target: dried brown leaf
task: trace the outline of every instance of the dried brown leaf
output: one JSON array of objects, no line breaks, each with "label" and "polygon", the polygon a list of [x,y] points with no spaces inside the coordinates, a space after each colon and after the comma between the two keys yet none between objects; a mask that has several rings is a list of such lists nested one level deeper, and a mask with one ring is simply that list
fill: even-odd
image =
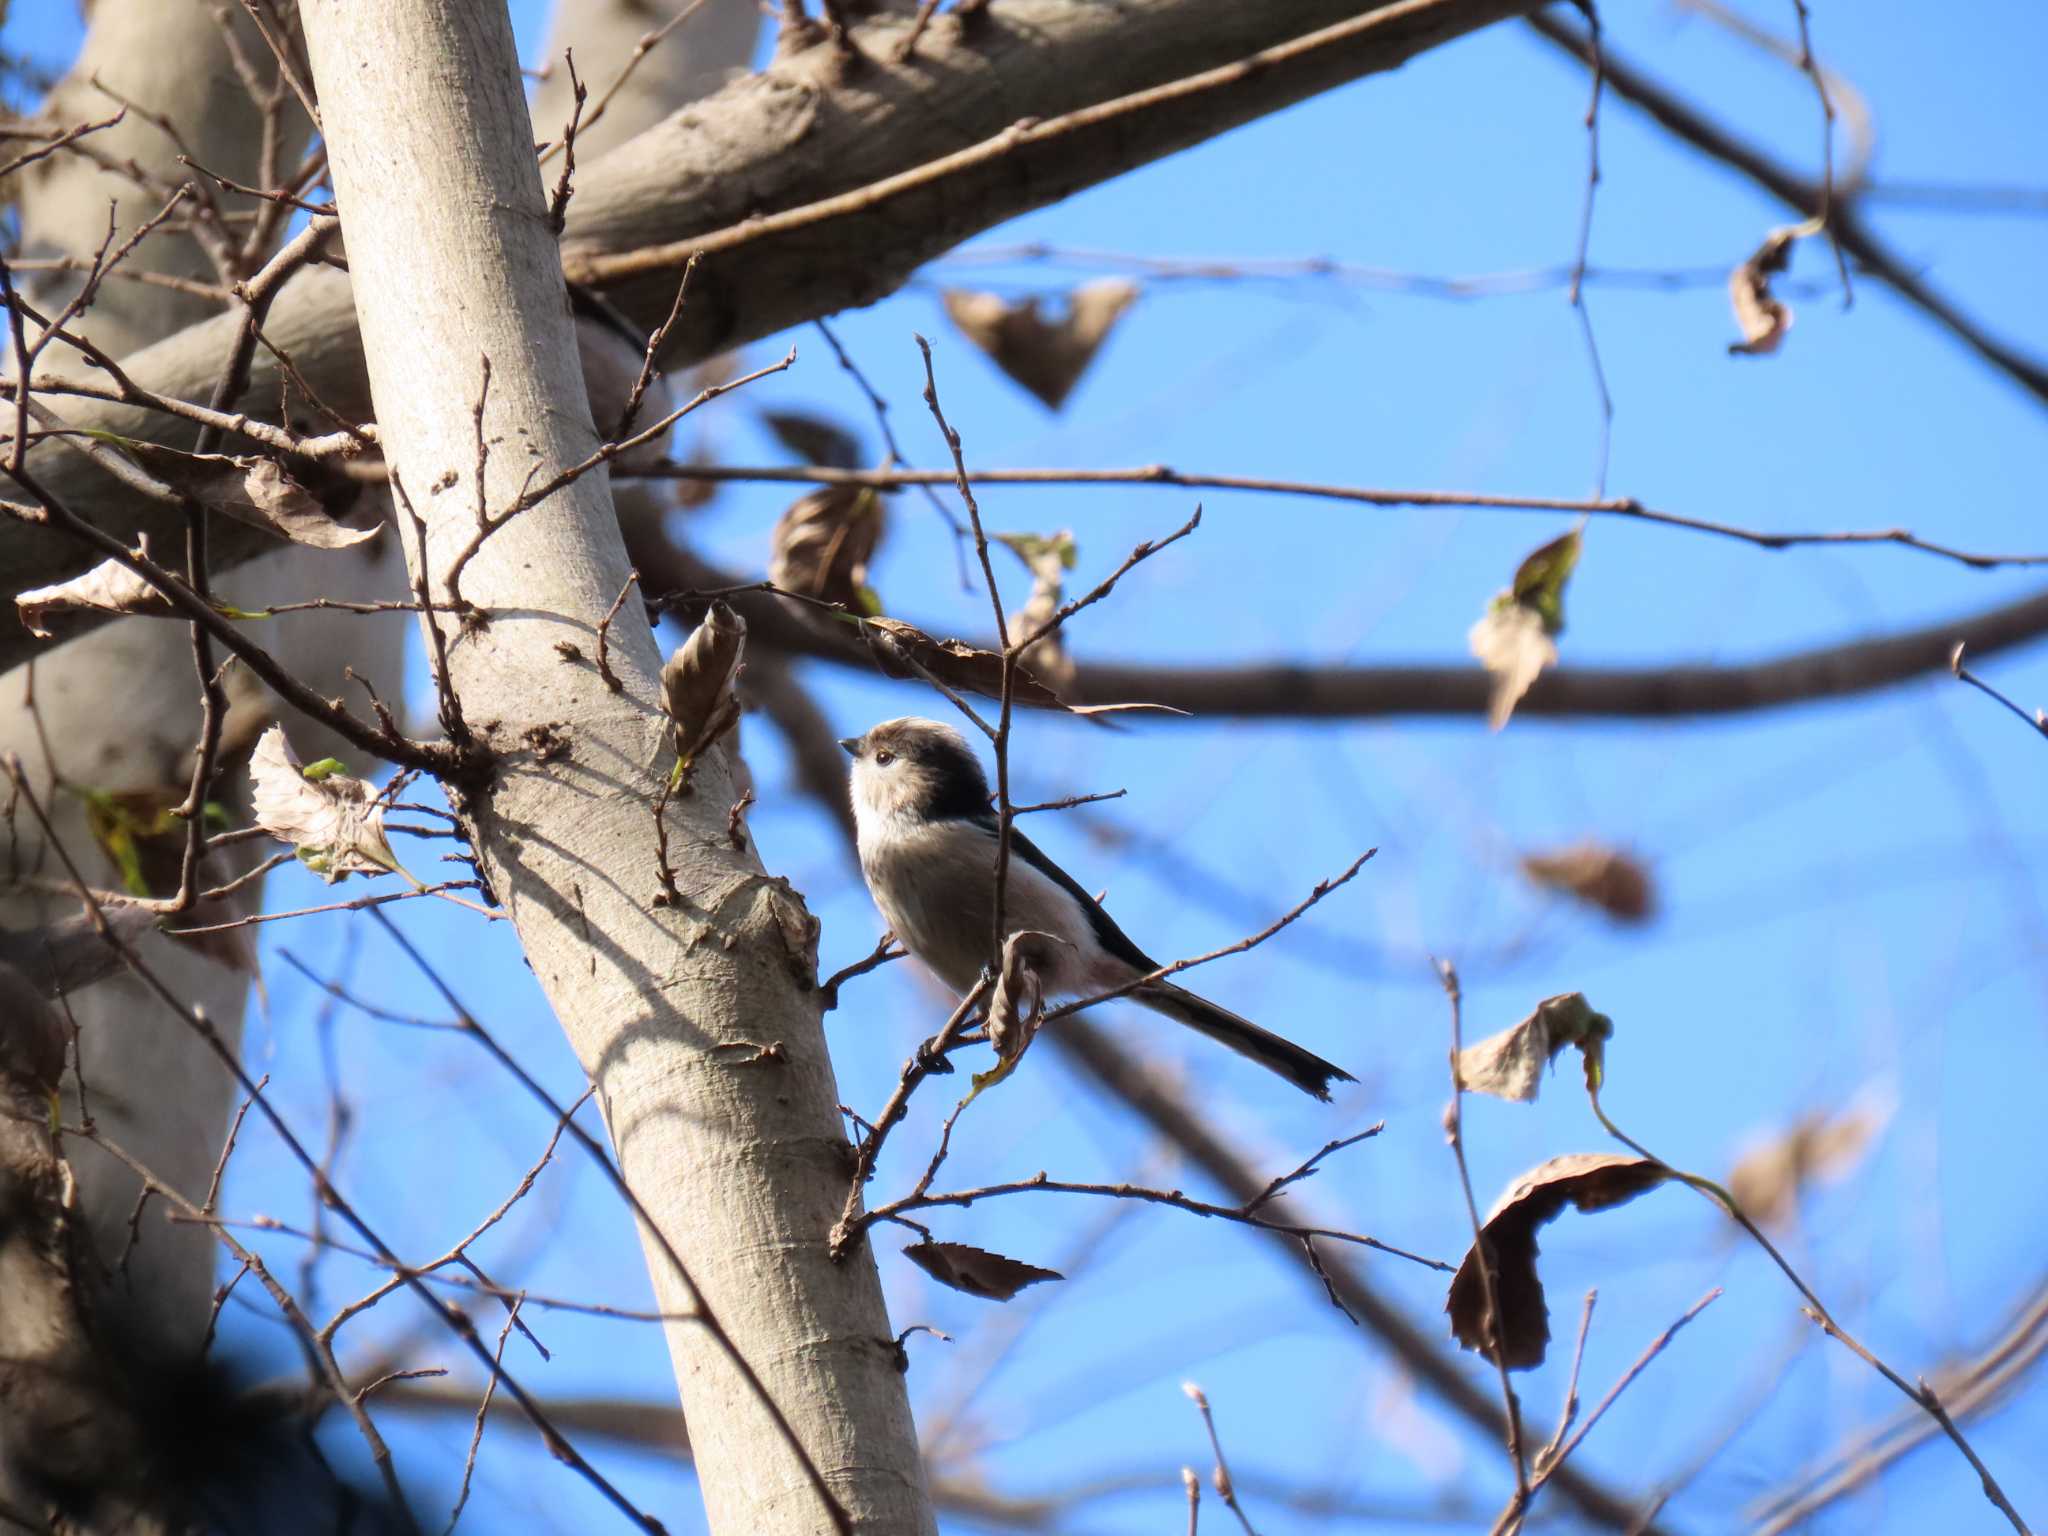
[{"label": "dried brown leaf", "polygon": [[265,457],[188,453],[141,441],[119,438],[120,448],[157,479],[199,501],[210,510],[276,533],[293,542],[322,549],[341,549],[364,543],[382,531],[381,520],[356,527],[337,520],[336,511],[345,511],[360,499],[360,486],[339,477],[332,479],[332,508],[274,460]]},{"label": "dried brown leaf", "polygon": [[859,486],[825,486],[805,494],[785,511],[773,529],[767,578],[783,590],[841,605],[860,615],[879,612],[879,604],[867,584],[868,565],[885,529],[885,511],[881,496],[871,488]]},{"label": "dried brown leaf", "polygon": [[1794,1125],[1753,1148],[1739,1160],[1725,1182],[1739,1207],[1758,1224],[1785,1225],[1796,1214],[1799,1197],[1815,1184],[1839,1182],[1858,1166],[1888,1124],[1897,1102],[1890,1092],[1866,1089],[1837,1114],[1819,1110],[1801,1117]]},{"label": "dried brown leaf", "polygon": [[745,621],[725,603],[714,600],[703,619],[665,665],[662,672],[664,707],[672,722],[679,772],[730,729],[738,720],[739,706],[734,687],[743,665],[746,636]]},{"label": "dried brown leaf", "polygon": [[1004,1067],[1013,1066],[1030,1044],[1043,1020],[1046,999],[1044,973],[1055,961],[1054,946],[1067,946],[1067,941],[1047,932],[1021,929],[1009,935],[1004,946],[1001,968],[991,994],[988,1016],[989,1039]]},{"label": "dried brown leaf", "polygon": [[1619,1154],[1567,1154],[1539,1164],[1509,1187],[1481,1225],[1484,1243],[1492,1252],[1499,1315],[1497,1327],[1488,1317],[1479,1243],[1469,1249],[1450,1285],[1446,1306],[1454,1336],[1467,1349],[1490,1354],[1497,1336],[1502,1364],[1522,1370],[1542,1364],[1550,1334],[1545,1298],[1537,1267],[1537,1231],[1570,1204],[1589,1214],[1626,1203],[1671,1177],[1667,1167],[1648,1159]]},{"label": "dried brown leaf", "polygon": [[[50,638],[52,634],[45,621],[50,614],[87,609],[123,614],[171,617],[175,610],[153,586],[118,562],[110,559],[69,581],[20,593],[15,599],[21,623],[39,638]],[[137,552],[147,557],[147,543],[142,544]]]},{"label": "dried brown leaf", "polygon": [[1043,1281],[1065,1279],[1062,1274],[961,1243],[926,1241],[903,1248],[904,1255],[939,1282],[967,1294],[991,1300],[1009,1301],[1026,1287]]},{"label": "dried brown leaf", "polygon": [[[882,670],[891,677],[908,678],[927,672],[952,689],[992,698],[1001,696],[1002,656],[956,639],[938,639],[901,620],[878,616],[866,619],[861,627]],[[1016,666],[1012,674],[1012,697],[1016,702],[1060,708],[1059,697],[1023,666]]]},{"label": "dried brown leaf", "polygon": [[948,315],[959,330],[1007,374],[1055,411],[1062,405],[1119,318],[1140,293],[1138,285],[1125,279],[1104,279],[1078,286],[1067,295],[1064,312],[1051,320],[1040,313],[1040,295],[1012,301],[991,293],[947,289],[942,297]]},{"label": "dried brown leaf", "polygon": [[1771,291],[1771,278],[1787,269],[1792,244],[1806,231],[1796,226],[1772,230],[1755,252],[1733,270],[1728,284],[1732,308],[1743,339],[1728,346],[1730,354],[1763,355],[1776,351],[1793,322],[1793,311]]},{"label": "dried brown leaf", "polygon": [[1577,1045],[1596,1065],[1605,1041],[1613,1035],[1611,1019],[1591,1009],[1582,992],[1544,998],[1528,1016],[1508,1029],[1460,1051],[1457,1062],[1458,1077],[1465,1090],[1521,1102],[1536,1100],[1545,1068],[1567,1046]]},{"label": "dried brown leaf", "polygon": [[1563,892],[1602,911],[1619,922],[1633,924],[1647,921],[1656,911],[1656,891],[1649,872],[1641,862],[1625,852],[1588,840],[1559,850],[1526,854],[1519,863],[1524,875],[1536,884]]},{"label": "dried brown leaf", "polygon": [[331,884],[348,874],[404,873],[390,847],[383,828],[384,808],[371,785],[324,763],[313,765],[310,778],[279,726],[272,726],[259,740],[250,760],[254,820],[275,838],[292,845],[298,858]]},{"label": "dried brown leaf", "polygon": [[[996,699],[1001,697],[1002,655],[953,639],[940,640],[903,621],[877,615],[860,621],[860,628],[878,668],[887,676],[901,679],[929,677],[958,692]],[[1022,664],[1012,670],[1012,698],[1015,703],[1060,709],[1082,717],[1136,711],[1153,711],[1181,715],[1189,713],[1172,706],[1147,702],[1069,704]]]}]

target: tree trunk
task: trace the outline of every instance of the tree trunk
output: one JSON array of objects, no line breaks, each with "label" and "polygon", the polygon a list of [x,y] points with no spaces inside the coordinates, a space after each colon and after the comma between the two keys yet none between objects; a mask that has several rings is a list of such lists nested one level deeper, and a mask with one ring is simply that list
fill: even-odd
[{"label": "tree trunk", "polygon": [[[132,620],[109,625],[0,680],[0,751],[16,752],[66,847],[98,885],[119,888],[120,871],[95,848],[83,799],[54,787],[59,773],[74,790],[183,799],[200,725],[198,683],[183,626]],[[247,185],[260,179],[261,115],[233,67],[220,23],[205,0],[99,0],[77,62],[51,94],[48,112],[62,122],[108,116],[114,104],[92,81],[177,126],[182,144],[134,114],[92,142],[171,185],[188,178],[178,154]],[[224,1137],[235,1084],[202,1042],[165,1013],[139,980],[120,973],[71,1000],[91,1110],[106,1133],[177,1189],[203,1193]],[[99,1293],[102,1304],[120,1308],[124,1334],[184,1361],[196,1347],[207,1320],[218,1246],[203,1227],[167,1224],[156,1211],[130,1231],[139,1179],[89,1143],[71,1146],[90,1243],[107,1265],[127,1254],[123,1285]],[[133,182],[78,156],[56,155],[31,166],[16,189],[24,256],[88,259],[107,237],[110,202],[121,239],[159,206]],[[315,688],[342,691],[342,656],[396,694],[405,629],[395,616],[354,617],[309,613],[281,617],[266,628],[265,643]],[[391,597],[400,569],[391,540],[337,558],[280,545],[223,581],[222,594],[247,606],[313,596]],[[119,358],[209,315],[217,305],[158,286],[110,281],[71,328]],[[152,936],[141,942],[144,959],[175,993],[205,1011],[230,1043],[238,1041],[250,976],[179,942]],[[194,240],[160,231],[132,253],[126,269],[207,278],[214,275]],[[14,891],[0,901],[0,926],[24,928],[77,909],[72,897]],[[30,301],[51,314],[83,285],[82,272],[23,274]],[[29,816],[12,820],[20,868],[60,873]],[[302,111],[291,102],[280,119],[279,158],[295,162],[310,132]],[[247,844],[209,861],[209,873],[221,879],[248,867],[263,850]],[[59,344],[42,371],[89,378],[93,372]],[[253,27],[239,11],[229,17],[249,58],[266,57]],[[226,765],[213,797],[232,803],[241,789],[239,757]],[[302,725],[294,734],[314,757],[347,749]],[[275,707],[252,691],[248,708]]]},{"label": "tree trunk", "polygon": [[[629,604],[607,638],[616,692],[592,668],[598,629],[628,575],[604,475],[588,474],[505,525],[467,568],[461,587],[489,622],[452,644],[448,663],[463,712],[496,757],[488,779],[460,799],[483,869],[601,1099],[624,1172],[659,1234],[642,1229],[662,1307],[708,1310],[755,1372],[857,1528],[900,1533],[933,1529],[906,1396],[871,1259],[832,1266],[826,1244],[849,1162],[815,996],[815,926],[794,891],[763,873],[748,839],[728,840],[729,772],[714,752],[668,818],[679,898],[657,907],[653,800],[671,765],[652,633]],[[503,6],[479,0],[392,0],[373,11],[347,0],[310,0],[302,9],[359,300],[364,352],[384,447],[429,527],[427,565],[437,580],[476,529],[475,405],[485,355],[493,370],[482,425],[491,449],[482,477],[489,505],[504,508],[538,475],[578,462],[596,447]],[[667,1327],[712,1526],[721,1531],[809,1536],[831,1522],[755,1390],[705,1323],[680,1320]],[[666,1254],[664,1238],[690,1270],[686,1281]]]}]

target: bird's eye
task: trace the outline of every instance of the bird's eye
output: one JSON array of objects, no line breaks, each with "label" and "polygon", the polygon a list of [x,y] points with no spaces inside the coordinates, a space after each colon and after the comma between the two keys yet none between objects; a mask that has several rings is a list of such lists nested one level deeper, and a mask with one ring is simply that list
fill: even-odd
[{"label": "bird's eye", "polygon": [[874,755],[874,762],[879,766],[887,766],[895,760],[895,754],[887,749],[880,749]]}]

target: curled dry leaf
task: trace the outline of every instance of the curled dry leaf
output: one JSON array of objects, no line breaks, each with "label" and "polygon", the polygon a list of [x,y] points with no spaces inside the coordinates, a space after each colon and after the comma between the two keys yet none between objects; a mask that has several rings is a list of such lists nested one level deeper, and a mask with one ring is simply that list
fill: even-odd
[{"label": "curled dry leaf", "polygon": [[[903,621],[879,616],[858,621],[877,665],[884,674],[898,679],[931,676],[950,689],[993,699],[1001,697],[1002,655],[953,639],[939,640]],[[1068,704],[1026,667],[1020,664],[1012,672],[1012,698],[1016,703],[1061,709],[1074,715],[1090,716],[1137,710],[1155,710],[1175,714],[1187,713],[1169,706],[1145,703]]]},{"label": "curled dry leaf", "polygon": [[[15,599],[21,623],[40,639],[52,637],[45,621],[50,614],[85,609],[123,614],[171,617],[175,611],[157,589],[120,562],[110,559],[69,581],[20,593]],[[146,539],[138,545],[137,554],[145,558],[149,555]]]},{"label": "curled dry leaf", "polygon": [[1591,1009],[1582,993],[1556,995],[1541,1001],[1530,1015],[1508,1029],[1462,1050],[1457,1059],[1458,1078],[1466,1090],[1514,1101],[1530,1102],[1537,1098],[1544,1070],[1565,1047],[1576,1045],[1586,1057],[1589,1076],[1598,1071],[1605,1042],[1614,1030],[1609,1017]]},{"label": "curled dry leaf", "polygon": [[[1018,644],[1053,619],[1062,604],[1064,575],[1077,564],[1077,544],[1071,531],[1063,530],[1051,536],[1017,533],[996,534],[995,538],[1016,553],[1032,573],[1034,590],[1024,607],[1006,621],[1011,644]],[[1057,630],[1026,646],[1019,658],[1040,678],[1062,693],[1071,692],[1078,671]]]},{"label": "curled dry leaf", "polygon": [[216,512],[274,532],[295,543],[323,549],[348,548],[376,537],[383,525],[379,520],[355,527],[336,518],[360,500],[360,485],[341,476],[327,476],[328,500],[324,500],[274,460],[265,457],[190,453],[123,436],[113,441],[151,475]]},{"label": "curled dry leaf", "polygon": [[1861,1161],[1888,1124],[1896,1106],[1895,1094],[1868,1087],[1838,1113],[1817,1110],[1802,1117],[1791,1127],[1752,1148],[1737,1163],[1727,1179],[1728,1190],[1744,1213],[1760,1224],[1784,1226],[1795,1216],[1800,1195],[1817,1183],[1835,1183],[1846,1177]]},{"label": "curled dry leaf", "polygon": [[1026,1287],[1043,1281],[1065,1279],[1062,1274],[968,1245],[949,1242],[925,1241],[903,1248],[904,1255],[939,1282],[967,1294],[992,1300],[1009,1301]]},{"label": "curled dry leaf", "polygon": [[1519,565],[1510,588],[1496,595],[1467,637],[1471,652],[1496,679],[1488,718],[1493,729],[1500,729],[1544,668],[1558,659],[1553,637],[1564,630],[1563,592],[1581,552],[1581,534],[1577,528],[1531,552]]},{"label": "curled dry leaf", "polygon": [[1624,852],[1589,840],[1552,852],[1526,854],[1519,862],[1524,875],[1538,885],[1563,892],[1602,911],[1619,922],[1633,924],[1647,921],[1656,912],[1656,892],[1648,871],[1641,862]]},{"label": "curled dry leaf", "polygon": [[735,684],[743,665],[746,634],[745,621],[724,602],[713,601],[702,620],[664,666],[662,673],[664,706],[672,722],[678,775],[687,772],[691,763],[737,724],[739,713]]},{"label": "curled dry leaf", "polygon": [[1004,945],[1001,968],[991,995],[987,1024],[991,1044],[1004,1067],[1014,1065],[1034,1038],[1043,1018],[1046,1000],[1043,973],[1054,961],[1054,946],[1067,947],[1067,941],[1047,932],[1021,929],[1010,934]]},{"label": "curled dry leaf", "polygon": [[1138,284],[1122,279],[1104,279],[1080,285],[1067,295],[1064,314],[1049,320],[1040,313],[1040,295],[1012,301],[992,293],[947,289],[942,296],[946,312],[957,328],[1007,374],[1052,409],[1059,409],[1120,317],[1139,294]]},{"label": "curled dry leaf", "polygon": [[1545,1298],[1537,1267],[1537,1231],[1570,1204],[1589,1214],[1625,1203],[1670,1178],[1670,1169],[1652,1160],[1619,1154],[1567,1154],[1539,1164],[1508,1188],[1482,1224],[1483,1239],[1493,1256],[1499,1316],[1497,1326],[1489,1326],[1479,1244],[1468,1250],[1450,1285],[1446,1306],[1454,1336],[1466,1349],[1491,1354],[1496,1337],[1503,1365],[1522,1370],[1542,1364],[1550,1334]]},{"label": "curled dry leaf", "polygon": [[825,486],[805,494],[785,511],[773,530],[767,579],[787,591],[841,605],[858,614],[880,613],[880,601],[867,584],[868,565],[884,531],[885,512],[881,496],[871,488],[858,486]]},{"label": "curled dry leaf", "polygon": [[384,809],[370,783],[345,774],[331,758],[308,767],[302,766],[280,727],[272,726],[259,740],[250,760],[254,820],[275,838],[292,845],[298,858],[330,884],[351,873],[404,873],[390,847],[383,828]]},{"label": "curled dry leaf", "polygon": [[[956,639],[940,640],[901,620],[878,616],[865,619],[861,628],[882,671],[895,678],[912,678],[927,672],[950,688],[991,698],[1001,696],[1002,656]],[[1058,696],[1021,664],[1012,671],[1012,697],[1016,702],[1060,708]]]},{"label": "curled dry leaf", "polygon": [[1728,346],[1731,355],[1762,355],[1774,352],[1794,321],[1790,307],[1774,295],[1770,286],[1772,277],[1787,270],[1792,244],[1809,230],[1805,225],[1773,229],[1753,254],[1733,270],[1729,284],[1730,301],[1743,339]]}]

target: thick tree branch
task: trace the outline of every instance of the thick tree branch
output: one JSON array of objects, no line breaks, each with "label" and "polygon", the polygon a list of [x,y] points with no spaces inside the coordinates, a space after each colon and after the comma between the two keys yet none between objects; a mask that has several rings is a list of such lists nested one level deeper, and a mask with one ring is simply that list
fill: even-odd
[{"label": "thick tree branch", "polygon": [[[1244,5],[1241,0],[1003,0],[968,19],[937,17],[908,61],[892,62],[904,17],[879,15],[856,33],[867,61],[850,71],[830,45],[810,47],[672,117],[580,170],[562,247],[570,270],[594,275],[606,261],[655,248],[702,244],[719,251],[701,264],[666,360],[682,363],[891,292],[914,268],[969,235],[1344,82],[1390,68],[1492,21],[1529,10],[1536,0],[1394,0],[1360,15],[1358,0],[1297,0],[1286,6]],[[322,400],[357,419],[369,413],[349,278],[332,268],[303,274],[278,299],[265,331]],[[174,530],[66,448],[52,444],[34,456],[52,491],[125,540],[144,527],[168,539]],[[203,399],[238,318],[224,315],[123,361],[145,389]],[[0,566],[24,587],[59,582],[88,562],[53,529],[0,519]],[[607,297],[642,326],[659,324],[674,297],[675,273],[661,266],[607,287]],[[82,413],[77,425],[169,441],[189,429],[134,408],[106,404]],[[222,568],[266,546],[262,534],[224,527],[212,555]],[[277,399],[280,367],[267,352],[252,371],[249,399]],[[951,156],[954,164],[887,195],[846,197]],[[24,630],[0,624],[0,668],[32,652]],[[1047,138],[1009,129],[1094,111],[1103,113]],[[1197,89],[1161,90],[1215,72]]]},{"label": "thick tree branch", "polygon": [[[1545,672],[1516,710],[1519,716],[1657,718],[1740,713],[1858,694],[1948,669],[1957,642],[1974,658],[2026,644],[2048,633],[2048,592],[1975,613],[1909,630],[1797,651],[1754,662],[1629,668],[1567,667]],[[1281,663],[1205,667],[1082,661],[1071,692],[1086,702],[1142,702],[1165,705],[1203,717],[1278,718],[1486,717],[1491,679],[1477,665],[1351,666]],[[751,593],[729,599],[742,611],[758,644],[870,669],[873,655],[845,625],[809,625],[771,594]],[[655,567],[641,564],[651,583],[668,576],[687,588],[718,591],[745,583],[678,551]]]}]

